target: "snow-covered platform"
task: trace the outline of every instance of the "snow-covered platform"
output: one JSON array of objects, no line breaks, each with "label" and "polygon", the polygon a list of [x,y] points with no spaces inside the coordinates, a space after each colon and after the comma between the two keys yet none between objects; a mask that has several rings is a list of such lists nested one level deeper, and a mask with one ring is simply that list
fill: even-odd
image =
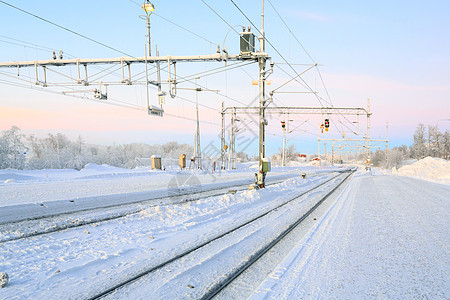
[{"label": "snow-covered platform", "polygon": [[432,299],[450,299],[449,261],[450,197],[450,186],[424,181],[419,179],[389,175],[381,175],[375,176],[370,173],[361,173],[355,176],[328,212],[291,252],[288,256],[260,286],[253,298],[258,299],[266,297],[272,299],[297,299],[312,298],[316,299],[337,298],[349,299],[366,298],[399,299],[425,298]]}]

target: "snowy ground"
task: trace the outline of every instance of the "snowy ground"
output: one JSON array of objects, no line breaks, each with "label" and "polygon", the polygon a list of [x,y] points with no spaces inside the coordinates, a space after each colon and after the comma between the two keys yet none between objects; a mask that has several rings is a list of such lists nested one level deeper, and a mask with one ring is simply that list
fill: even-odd
[{"label": "snowy ground", "polygon": [[[53,201],[68,200],[108,195],[120,195],[159,190],[184,186],[216,184],[223,182],[238,181],[253,182],[255,168],[254,163],[247,167],[231,171],[217,171],[213,173],[200,171],[185,170],[181,171],[177,170],[166,171],[152,170],[148,168],[139,168],[131,170],[104,165],[88,164],[82,171],[71,170],[0,170],[0,206],[6,206],[23,204],[42,203]],[[274,177],[291,173],[291,177],[300,172],[299,168],[289,168],[285,169],[275,168],[268,177]],[[333,168],[325,168],[317,169],[313,167],[304,166],[301,170],[305,172],[328,172]]]},{"label": "snowy ground", "polygon": [[366,298],[397,299],[450,299],[449,258],[450,200],[450,186],[441,185],[407,177],[379,176],[364,173],[355,176],[338,200],[330,210],[291,252],[288,256],[259,287],[252,299],[312,299],[343,298],[349,299]]},{"label": "snowy ground", "polygon": [[430,181],[446,184],[450,184],[450,161],[438,158],[427,157],[408,165],[406,165],[398,169],[393,168],[392,173],[397,175],[404,176],[414,177]]},{"label": "snowy ground", "polygon": [[[419,179],[359,171],[326,212],[265,280],[260,285],[252,297],[277,299],[322,298],[422,298],[449,299],[449,213],[450,185],[427,182]],[[166,259],[283,201],[290,195],[305,190],[335,175],[332,168],[303,167],[275,168],[271,176],[321,173],[321,176],[307,176],[306,180],[295,177],[261,191],[246,191],[208,198],[180,205],[155,206],[123,218],[14,241],[0,243],[0,272],[7,272],[10,277],[9,285],[0,290],[0,299],[13,298],[63,298],[74,299],[85,298],[99,290]],[[81,171],[63,170],[24,171],[0,170],[0,210],[8,209],[12,212],[21,205],[65,201],[71,199],[142,193],[167,189],[177,172],[156,172],[145,169],[127,170],[103,166],[89,165]],[[163,272],[152,288],[158,287],[158,291],[145,289],[146,284],[135,284],[133,298],[162,298],[169,295],[179,298],[192,298],[195,291],[186,288],[185,282],[200,282],[207,270],[225,268],[230,261],[216,258],[212,249],[189,258],[187,262]],[[263,222],[267,229],[242,233],[239,243],[246,249],[263,241],[256,233],[270,231],[280,225],[316,199],[325,187],[302,200],[297,204]],[[253,169],[245,168],[240,170],[218,174],[195,173],[196,183],[206,186],[227,182],[245,181],[253,178]],[[215,251],[228,253],[228,257],[238,257],[240,252],[233,246],[219,243]],[[131,293],[116,294],[115,298],[127,299]]]}]

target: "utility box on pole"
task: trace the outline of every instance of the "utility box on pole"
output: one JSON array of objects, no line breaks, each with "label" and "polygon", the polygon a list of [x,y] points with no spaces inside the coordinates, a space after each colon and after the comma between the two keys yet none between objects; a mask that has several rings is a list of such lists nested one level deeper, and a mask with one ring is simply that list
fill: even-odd
[{"label": "utility box on pole", "polygon": [[251,57],[251,53],[256,51],[255,50],[255,37],[253,33],[252,33],[249,28],[249,32],[244,32],[246,31],[240,33],[240,52],[241,56],[247,56]]},{"label": "utility box on pole", "polygon": [[263,158],[262,163],[262,170],[260,170],[264,173],[272,171],[271,170],[271,163],[268,158]]}]

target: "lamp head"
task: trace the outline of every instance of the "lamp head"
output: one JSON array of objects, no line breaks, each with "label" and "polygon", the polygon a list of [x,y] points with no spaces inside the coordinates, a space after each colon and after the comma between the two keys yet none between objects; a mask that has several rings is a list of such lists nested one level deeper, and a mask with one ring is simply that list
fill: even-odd
[{"label": "lamp head", "polygon": [[149,15],[153,12],[155,8],[153,4],[148,0],[146,0],[142,6],[143,10]]}]

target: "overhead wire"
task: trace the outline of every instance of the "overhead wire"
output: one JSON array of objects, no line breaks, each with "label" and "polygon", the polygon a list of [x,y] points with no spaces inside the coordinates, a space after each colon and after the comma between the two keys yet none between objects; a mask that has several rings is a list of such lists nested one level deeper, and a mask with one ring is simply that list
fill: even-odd
[{"label": "overhead wire", "polygon": [[[75,95],[65,94],[63,95],[65,96],[77,98],[104,105],[108,105],[136,110],[145,111],[148,109],[146,108],[135,105],[131,105],[128,103],[118,100],[119,99],[107,98],[111,101],[101,101],[89,98],[90,97],[79,97]],[[1,79],[0,80],[0,84],[10,85],[15,87],[31,89],[37,91],[47,92],[48,93],[60,95],[62,93],[42,88],[38,88],[31,86],[17,83]],[[165,112],[165,115],[178,118],[196,122],[198,120]],[[200,123],[203,123],[217,126],[221,126],[220,124],[213,122],[200,120]],[[125,104],[120,103],[126,103]]]},{"label": "overhead wire", "polygon": [[[43,46],[36,44],[35,44],[25,41],[10,37],[4,35],[0,35],[0,37],[12,40],[18,42],[23,43],[23,44],[15,44],[21,46],[26,46],[24,44],[28,44],[34,46],[35,49],[36,48],[42,48],[42,50],[51,51],[55,50],[45,46]],[[33,47],[27,46],[25,47],[33,48]],[[10,41],[9,43],[11,43]]]},{"label": "overhead wire", "polygon": [[[217,44],[198,34],[176,23],[160,15],[155,12],[153,12],[152,15],[155,15],[160,18],[171,24],[176,26],[197,37],[204,40],[212,45],[217,45]],[[142,5],[133,0],[128,0],[131,2],[135,4],[140,7]]]},{"label": "overhead wire", "polygon": [[66,27],[62,26],[44,18],[37,15],[29,12],[23,9],[6,2],[2,0],[0,0],[0,3],[2,3],[10,7],[40,20],[57,27],[78,36],[109,49],[133,58],[135,57],[124,52],[122,51],[103,43],[77,32]]},{"label": "overhead wire", "polygon": [[[97,41],[84,35],[77,32],[68,28],[55,23],[37,15],[29,12],[25,10],[1,0],[0,1],[0,3],[2,3],[10,7],[36,18],[52,25],[62,29],[76,35],[95,43],[112,50],[130,57],[134,57],[134,56],[115,48],[103,43]],[[244,103],[238,100],[232,98],[226,95],[224,95],[220,93],[218,93],[218,94],[231,100],[245,105]],[[132,1],[136,4],[138,4],[136,2]]]},{"label": "overhead wire", "polygon": [[[314,91],[300,75],[299,77],[299,75],[295,69],[286,59],[280,52],[261,32],[255,25],[241,9],[233,0],[230,0],[233,4],[238,10],[258,32],[263,38],[275,51],[289,66],[294,72],[303,82],[307,89],[311,91],[312,92],[315,92]],[[321,105],[323,106],[321,99],[314,93],[314,94]]]},{"label": "overhead wire", "polygon": [[[131,55],[116,48],[110,46],[101,42],[99,42],[87,36],[82,34],[63,26],[57,24],[51,21],[32,13],[13,5],[1,0],[0,2],[8,6],[38,19],[57,27],[76,35],[95,43],[112,50],[130,57],[135,57]],[[203,39],[212,44],[214,43],[194,33],[179,25],[174,23],[167,19],[163,17],[158,15],[158,16],[171,23],[199,37]],[[243,102],[220,93],[217,94],[221,96],[241,104],[245,104]],[[231,27],[231,25],[209,6],[206,2],[202,0],[202,2],[206,5],[214,12],[226,23]],[[280,54],[276,48],[266,39],[267,42]],[[133,2],[138,5],[140,5],[135,2],[131,0],[129,1]],[[255,28],[257,27],[249,20]],[[46,49],[51,50],[51,48],[45,47]],[[284,59],[284,58],[281,54],[280,56]],[[234,31],[239,34],[236,30]],[[237,7],[235,3],[232,1],[235,5]],[[179,76],[177,77],[184,78]],[[296,72],[294,68],[294,72]]]},{"label": "overhead wire", "polygon": [[[322,107],[323,107],[322,99],[333,107],[333,104],[331,103],[331,99],[324,83],[321,75],[319,69],[318,71],[329,100],[327,101],[321,97],[317,95],[311,87],[307,83],[297,72],[293,67],[290,62],[287,61],[284,57],[278,50],[266,37],[262,35],[260,31],[255,25],[240,8],[233,0],[230,0],[233,4],[239,11],[252,25],[264,39],[277,53],[294,72],[302,81],[305,84],[301,84],[312,92],[316,97]],[[273,7],[277,14],[288,29],[289,31],[294,37],[303,49],[308,56],[309,56],[313,63],[316,63],[312,57],[297,38],[292,32],[285,22],[281,17],[278,12],[269,0],[270,5]],[[351,123],[344,115],[342,115],[345,119]],[[343,131],[341,129],[341,134]]]},{"label": "overhead wire", "polygon": [[[223,94],[219,92],[216,92],[216,94],[228,99],[235,102],[243,105],[247,105],[247,104],[241,101],[234,98],[230,97],[227,95]],[[186,81],[191,83],[194,85],[196,84],[192,79],[188,79],[184,77],[177,74],[177,78],[178,77],[185,80]],[[199,87],[203,89],[208,89],[207,87],[200,84],[197,84],[198,88]],[[164,70],[166,73],[170,73],[168,71]]]},{"label": "overhead wire", "polygon": [[[243,62],[241,61],[236,63],[225,66],[210,70],[201,72],[196,74],[186,76],[185,78],[189,78],[194,77],[190,80],[195,79],[195,77],[204,77],[210,76],[215,74],[231,70],[237,68],[241,68],[243,67],[254,63],[254,61],[246,62],[245,61]],[[197,76],[201,74],[205,74],[200,76]],[[182,81],[178,82],[180,83],[184,82]]]},{"label": "overhead wire", "polygon": [[[313,63],[315,63],[315,61],[310,54],[292,31],[283,18],[279,13],[275,7],[270,0],[268,0],[269,3],[273,9],[284,25],[285,25],[289,32],[294,38],[303,50]],[[334,107],[332,103],[330,95],[324,81],[319,68],[316,66],[317,71],[323,87],[326,93],[328,99],[328,103],[333,107]],[[341,114],[341,116],[345,118],[350,124],[352,124],[345,115]]]},{"label": "overhead wire", "polygon": [[315,63],[315,61],[312,57],[308,52],[301,42],[300,42],[287,24],[277,10],[270,0],[268,0],[269,3],[275,12],[281,20],[288,30],[289,32],[299,44],[304,51],[313,63]]},{"label": "overhead wire", "polygon": [[[13,8],[18,10],[24,13],[32,16],[38,19],[48,23],[62,29],[72,33],[93,42],[101,45],[115,51],[128,56],[133,58],[133,56],[115,48],[100,42],[93,40],[93,39],[72,30],[63,26],[57,24],[42,17],[36,15],[20,8],[10,4],[4,1],[0,0],[0,3],[2,3]],[[91,76],[99,75],[98,74],[108,70],[114,67],[115,66],[111,66],[111,67],[105,69]],[[49,50],[50,51],[54,51],[50,48],[32,44],[33,46],[38,47]],[[65,75],[51,69],[47,68],[47,69],[56,73],[63,76],[68,77],[68,76]],[[118,70],[113,70],[113,71],[106,74],[101,77],[96,79],[97,80],[103,77],[111,74]],[[19,41],[21,40],[14,39],[13,40]],[[75,79],[69,77],[70,78],[70,79],[75,80]],[[211,109],[213,108],[207,107]],[[23,42],[25,41],[20,41]],[[20,44],[15,44],[18,45]]]},{"label": "overhead wire", "polygon": [[225,23],[231,28],[231,30],[235,31],[239,36],[240,35],[238,31],[236,31],[237,30],[233,28],[235,27],[230,24],[218,13],[208,4],[203,0],[200,0],[215,14]]}]

